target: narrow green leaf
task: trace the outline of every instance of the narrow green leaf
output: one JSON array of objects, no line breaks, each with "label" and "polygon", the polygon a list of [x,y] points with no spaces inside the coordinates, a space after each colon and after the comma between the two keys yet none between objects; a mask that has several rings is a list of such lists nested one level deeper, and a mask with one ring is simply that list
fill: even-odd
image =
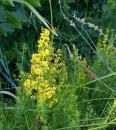
[{"label": "narrow green leaf", "polygon": [[17,97],[15,95],[8,91],[0,91],[0,94],[5,94],[10,96],[14,98],[15,100]]},{"label": "narrow green leaf", "polygon": [[93,80],[87,83],[86,83],[80,87],[84,86],[94,83],[98,81],[100,81],[104,79],[108,78],[112,76],[115,76],[116,74],[116,72],[113,72],[113,73],[106,75],[96,79],[97,80]]}]

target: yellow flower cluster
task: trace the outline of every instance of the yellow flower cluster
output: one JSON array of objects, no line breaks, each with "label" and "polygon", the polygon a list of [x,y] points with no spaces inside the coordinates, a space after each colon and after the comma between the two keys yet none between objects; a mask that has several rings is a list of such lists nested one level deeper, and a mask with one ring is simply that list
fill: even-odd
[{"label": "yellow flower cluster", "polygon": [[103,38],[101,42],[101,39],[98,43],[97,47],[100,52],[103,56],[101,56],[105,58],[103,59],[110,59],[111,56],[112,58],[114,54],[115,57],[116,53],[116,50],[112,42],[108,43],[108,37],[106,34],[104,40]]},{"label": "yellow flower cluster", "polygon": [[[63,70],[65,73],[65,78],[66,76],[65,65],[62,61],[61,63],[61,53],[59,49],[55,55],[54,52],[54,48],[53,48],[51,43],[50,42],[50,33],[48,29],[42,29],[41,36],[40,34],[40,38],[38,41],[38,51],[32,55],[31,64],[31,70],[27,77],[26,81],[24,82],[24,86],[26,93],[26,95],[30,96],[35,99],[38,100],[42,100],[49,99],[53,98],[54,95],[56,90],[57,80],[59,75]],[[63,80],[62,78],[61,83]]]}]

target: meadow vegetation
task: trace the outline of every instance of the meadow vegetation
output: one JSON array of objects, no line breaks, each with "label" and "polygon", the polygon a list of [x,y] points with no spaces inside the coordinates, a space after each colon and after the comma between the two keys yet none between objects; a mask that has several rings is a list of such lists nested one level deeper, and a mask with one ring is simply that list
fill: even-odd
[{"label": "meadow vegetation", "polygon": [[115,23],[116,21],[116,4],[115,0],[97,0],[95,1],[85,0],[13,0],[1,0],[0,3],[0,130],[116,130],[116,49],[115,45],[116,37],[115,31],[116,27]]}]

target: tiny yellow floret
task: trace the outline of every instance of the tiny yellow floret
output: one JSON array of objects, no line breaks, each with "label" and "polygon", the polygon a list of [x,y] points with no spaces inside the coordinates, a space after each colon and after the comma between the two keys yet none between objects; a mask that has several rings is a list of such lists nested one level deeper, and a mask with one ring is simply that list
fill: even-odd
[{"label": "tiny yellow floret", "polygon": [[[56,76],[59,74],[57,73],[61,73],[61,72],[59,68],[62,68],[63,71],[64,65],[65,67],[64,63],[59,63],[59,62],[61,58],[61,53],[59,49],[57,54],[54,54],[54,48],[53,48],[51,43],[50,42],[50,31],[47,29],[42,29],[42,31],[40,35],[40,37],[38,41],[38,50],[37,52],[32,54],[31,63],[31,69],[29,75],[25,81],[24,84],[25,91],[27,96],[29,96],[37,100],[38,101],[42,101],[47,99],[48,101],[49,99],[51,100],[55,94],[57,87]],[[51,61],[53,57],[55,57],[54,62],[51,62]]]}]

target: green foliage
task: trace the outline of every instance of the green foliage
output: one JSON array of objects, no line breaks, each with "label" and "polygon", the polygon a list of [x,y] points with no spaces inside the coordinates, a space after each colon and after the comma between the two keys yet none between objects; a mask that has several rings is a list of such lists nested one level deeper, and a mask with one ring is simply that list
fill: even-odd
[{"label": "green foliage", "polygon": [[[2,13],[0,17],[1,18],[3,18],[2,21],[0,21],[1,22],[4,22],[1,24],[0,33],[1,31],[1,35],[6,35],[8,31],[9,32],[13,32],[13,29],[16,28],[21,29],[22,27],[21,21],[22,22],[26,22],[26,13],[24,13],[25,10],[23,6],[23,14],[24,12],[23,16],[21,12],[20,14],[20,10],[19,12],[14,12],[14,13],[3,9],[5,8],[4,6],[6,5],[15,6],[14,3],[15,2],[19,3],[28,7],[42,23],[48,28],[56,35],[58,35],[52,30],[51,30],[45,19],[40,15],[32,5],[36,5],[37,7],[37,2],[39,5],[39,1],[38,0],[36,1],[28,0],[28,2],[23,0],[11,0],[8,2],[4,1],[3,3],[1,0],[1,3],[2,7],[0,7],[1,8],[3,8],[0,11],[2,11]],[[6,10],[8,8],[7,6]],[[29,2],[31,3],[28,3]]]},{"label": "green foliage", "polygon": [[[63,12],[69,19],[69,21],[73,20],[77,28],[73,28],[65,18],[59,8],[59,4],[58,0],[9,0],[1,0],[0,3],[0,64],[0,71],[6,75],[0,75],[0,129],[7,130],[82,130],[116,130],[116,88],[115,90],[116,82],[116,53],[115,42],[116,38],[115,34],[116,8],[116,4],[115,0],[61,0],[61,7]],[[66,71],[68,75],[63,84],[57,83],[57,90],[53,98],[55,100],[41,102],[26,96],[24,88],[24,83],[26,79],[25,72],[30,72],[30,61],[32,54],[36,52],[37,48],[37,44],[36,44],[38,32],[40,29],[41,24],[36,22],[33,16],[30,16],[31,20],[27,22],[28,15],[30,11],[24,7],[28,7],[37,17],[42,22],[49,28],[48,22],[50,21],[56,28],[59,37],[52,36],[53,40],[52,41],[56,52],[57,48],[62,48],[63,59],[66,65]],[[84,22],[97,25],[102,29],[105,35],[99,37],[99,31],[98,33],[93,29],[73,19],[74,12],[77,18],[85,18]],[[19,87],[16,90],[15,94],[4,90],[5,88],[11,91],[15,79]],[[63,77],[64,73],[62,72],[55,78]],[[47,18],[47,23],[43,17]],[[51,1],[52,8],[49,6]],[[2,35],[7,35],[7,38]],[[30,28],[26,25],[30,25]],[[35,7],[37,7],[35,11]]]},{"label": "green foliage", "polygon": [[24,0],[34,6],[40,6],[40,0]]},{"label": "green foliage", "polygon": [[[1,123],[1,127],[3,128],[15,130],[27,129],[32,130],[34,129],[49,130],[49,129],[54,130],[60,129],[65,130],[69,129],[74,130],[100,130],[104,129],[106,130],[115,129],[116,106],[115,99],[115,79],[116,75],[108,76],[108,74],[112,74],[115,70],[115,61],[116,51],[112,43],[107,43],[107,36],[103,39],[98,42],[97,50],[98,49],[96,56],[95,55],[93,64],[88,64],[86,59],[82,58],[74,44],[72,52],[68,49],[64,49],[63,52],[67,53],[68,58],[64,56],[64,59],[67,65],[67,69],[68,75],[67,79],[65,79],[63,84],[57,84],[57,90],[54,96],[54,100],[51,99],[51,103],[47,100],[42,101],[44,102],[38,101],[29,97],[25,94],[24,86],[23,85],[26,79],[25,73],[21,73],[19,82],[21,86],[17,90],[16,99],[16,103],[10,111],[8,106],[2,102],[4,105],[0,112],[2,113]],[[6,121],[8,123],[6,127],[5,125]],[[100,55],[102,57],[100,60]],[[72,68],[72,71],[69,69]],[[12,118],[12,120],[9,119]]]},{"label": "green foliage", "polygon": [[[98,49],[97,56],[96,54],[94,61],[95,59],[95,61],[93,65],[93,72],[98,76],[96,77],[100,77],[110,74],[108,73],[112,73],[115,72],[116,68],[115,64],[116,62],[116,51],[114,47],[113,43],[107,43],[107,36],[105,36],[105,38],[99,41],[98,44]],[[104,92],[99,92],[98,94],[96,93],[91,94],[92,97],[101,98],[109,98],[109,99],[115,96],[116,96],[115,93],[115,81],[116,77],[114,76],[107,79],[103,79],[105,80],[99,82],[95,84],[97,89],[99,89],[103,91]],[[93,104],[95,105],[95,108],[98,113],[103,113],[100,115],[104,115],[108,108],[111,103],[112,105],[112,101],[113,100],[109,101],[108,105],[105,104],[108,102],[107,99],[105,100],[97,101],[97,105]],[[98,110],[99,107],[99,112]],[[100,71],[101,70],[103,71]]]},{"label": "green foliage", "polygon": [[11,10],[10,7],[10,6],[14,6],[8,3],[4,1],[0,6],[0,13],[1,11],[0,16],[0,35],[4,35],[6,36],[8,32],[11,33],[16,29],[21,29],[22,27],[22,23],[28,22],[27,21],[26,13],[22,7],[17,8],[15,7],[11,7],[15,10]]}]

